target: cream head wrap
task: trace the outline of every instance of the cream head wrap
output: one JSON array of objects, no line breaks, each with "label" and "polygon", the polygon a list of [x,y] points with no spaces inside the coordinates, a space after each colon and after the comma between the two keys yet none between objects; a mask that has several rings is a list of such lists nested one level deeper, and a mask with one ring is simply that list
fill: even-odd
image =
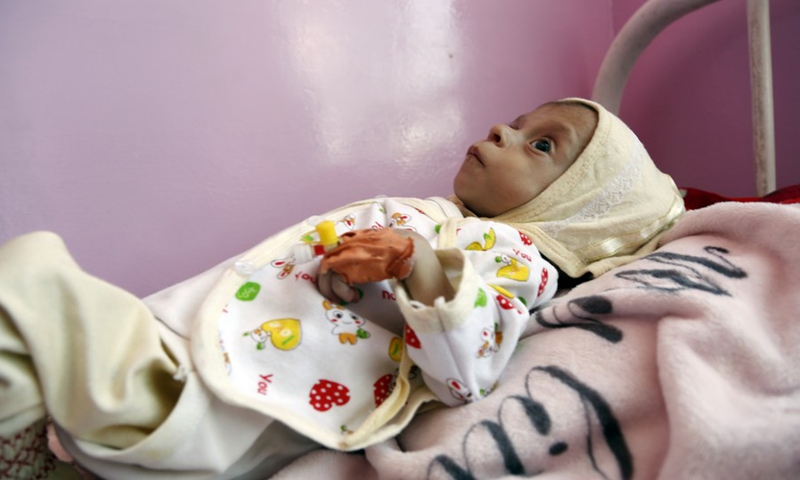
[{"label": "cream head wrap", "polygon": [[596,276],[653,251],[661,234],[674,224],[684,211],[683,200],[671,177],[659,171],[637,137],[621,120],[597,103],[577,98],[569,98],[561,101],[580,103],[590,107],[598,113],[598,122],[594,134],[584,150],[567,171],[539,195],[525,204],[493,218],[508,224],[529,235],[541,253],[568,275],[577,278],[588,272]]}]

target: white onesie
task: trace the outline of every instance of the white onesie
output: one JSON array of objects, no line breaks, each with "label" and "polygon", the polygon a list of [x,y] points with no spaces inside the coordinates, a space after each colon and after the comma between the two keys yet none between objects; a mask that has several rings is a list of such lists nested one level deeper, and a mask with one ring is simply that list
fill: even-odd
[{"label": "white onesie", "polygon": [[420,200],[383,198],[359,203],[326,215],[326,219],[336,222],[337,234],[356,229],[404,228],[413,230],[430,241],[456,293],[449,303],[440,297],[431,308],[413,301],[399,282],[385,281],[357,286],[361,301],[346,305],[333,305],[318,292],[315,281],[321,256],[299,264],[292,249],[316,239],[312,225],[306,224],[284,232],[258,246],[242,257],[208,296],[192,335],[193,358],[203,380],[226,402],[263,412],[327,447],[346,450],[359,449],[398,433],[422,403],[437,398],[450,406],[477,400],[493,391],[529,319],[529,310],[554,296],[557,280],[556,269],[541,257],[530,238],[507,225],[475,219],[449,218],[441,210],[456,211],[453,205],[442,199]]}]

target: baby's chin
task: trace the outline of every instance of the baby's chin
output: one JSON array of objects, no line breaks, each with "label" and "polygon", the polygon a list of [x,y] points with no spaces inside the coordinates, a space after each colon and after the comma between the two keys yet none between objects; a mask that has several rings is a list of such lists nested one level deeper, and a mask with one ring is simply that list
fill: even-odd
[{"label": "baby's chin", "polygon": [[455,193],[454,193],[447,197],[447,199],[458,206],[462,210],[467,210],[473,213],[475,212],[469,207],[467,203],[458,193],[456,188],[454,188]]},{"label": "baby's chin", "polygon": [[458,180],[454,181],[454,193],[449,199],[459,206],[462,210],[466,210],[476,216],[481,217],[487,217],[492,216],[485,211],[490,209],[483,208],[486,204],[479,198],[471,198],[477,195],[468,195],[472,190],[468,188],[462,189],[459,188]]},{"label": "baby's chin", "polygon": [[451,202],[459,206],[460,207],[465,207],[465,204],[461,198],[455,193],[454,193],[445,198]]},{"label": "baby's chin", "polygon": [[455,200],[452,202],[459,206],[462,211],[466,211],[477,217],[487,217],[491,215],[486,215],[475,203],[469,203],[465,201],[456,195],[453,195],[451,198]]}]

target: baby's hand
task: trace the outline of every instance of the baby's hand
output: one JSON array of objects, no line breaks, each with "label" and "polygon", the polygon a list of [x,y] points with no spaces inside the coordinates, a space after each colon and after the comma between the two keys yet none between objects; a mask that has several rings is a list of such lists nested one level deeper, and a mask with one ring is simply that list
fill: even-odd
[{"label": "baby's hand", "polygon": [[326,299],[335,304],[341,304],[354,303],[360,300],[360,295],[357,289],[345,283],[340,275],[332,271],[318,274],[317,281],[317,287],[320,292]]},{"label": "baby's hand", "polygon": [[405,279],[411,273],[414,250],[414,243],[411,239],[402,236],[392,229],[385,229],[375,230],[365,229],[347,233],[341,236],[340,245],[324,255],[320,267],[321,274],[333,271],[341,276],[342,280],[349,285],[360,283],[366,283],[379,281],[390,278]]},{"label": "baby's hand", "polygon": [[342,235],[340,245],[324,255],[321,262],[317,282],[319,291],[331,301],[351,303],[360,300],[358,291],[350,285],[380,281],[389,278],[405,279],[411,273],[413,266],[414,243],[411,238],[402,236],[392,229],[383,229],[379,230],[359,230]]}]

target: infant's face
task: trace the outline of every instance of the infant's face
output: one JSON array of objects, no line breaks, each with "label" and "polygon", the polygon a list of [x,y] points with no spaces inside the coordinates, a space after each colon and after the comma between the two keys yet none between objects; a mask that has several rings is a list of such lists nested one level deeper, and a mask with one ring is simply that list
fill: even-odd
[{"label": "infant's face", "polygon": [[597,123],[597,113],[581,104],[544,104],[532,112],[521,116],[508,125],[502,124],[492,127],[487,138],[472,145],[469,149],[462,165],[454,180],[454,193],[473,212],[480,216],[491,217],[501,214],[526,203],[538,195],[570,167],[591,139]]}]

